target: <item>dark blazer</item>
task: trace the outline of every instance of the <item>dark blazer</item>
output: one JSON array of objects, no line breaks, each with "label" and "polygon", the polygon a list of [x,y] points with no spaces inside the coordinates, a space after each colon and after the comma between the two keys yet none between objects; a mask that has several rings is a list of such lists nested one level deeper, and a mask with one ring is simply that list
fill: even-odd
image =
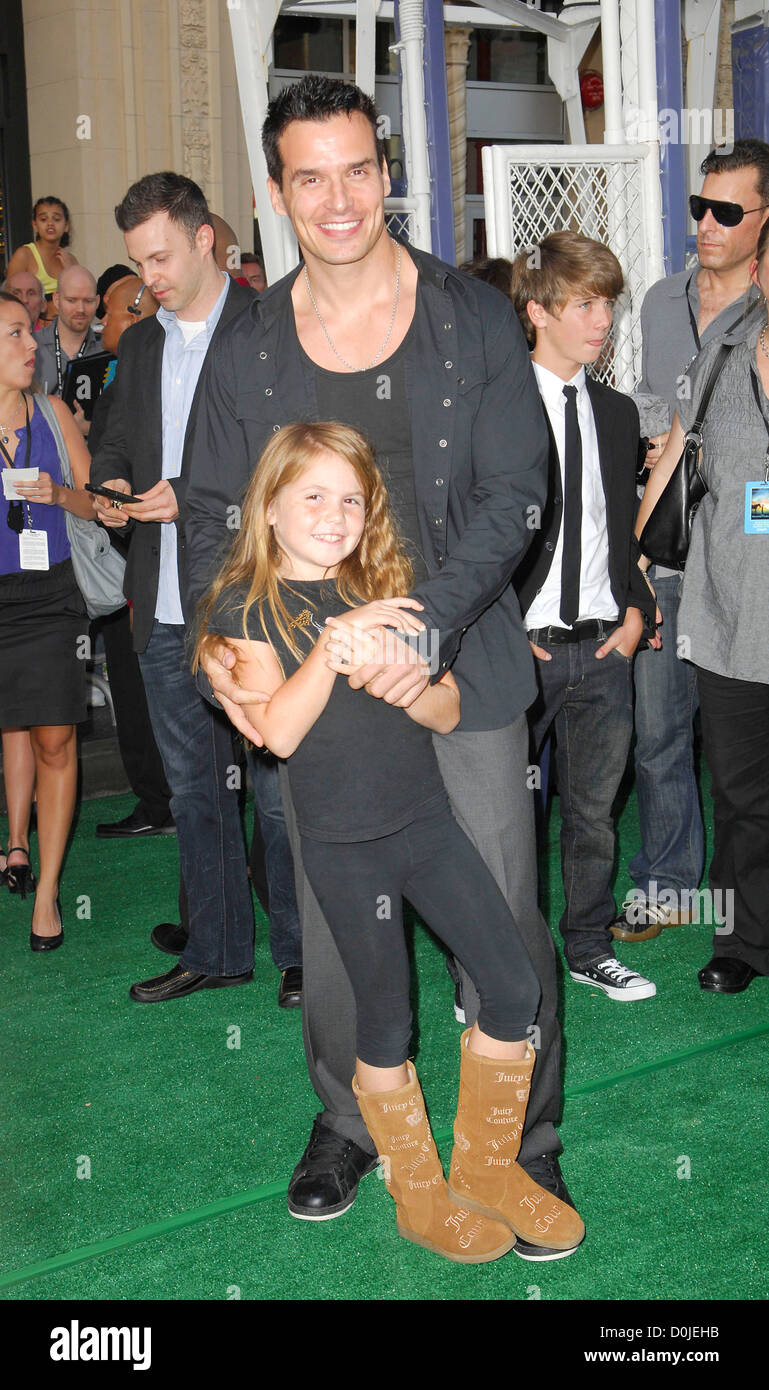
[{"label": "dark blazer", "polygon": [[[413,363],[406,384],[419,529],[428,574],[415,591],[426,627],[440,636],[435,672],[450,665],[461,689],[463,731],[494,730],[510,725],[536,697],[536,686],[530,647],[523,630],[511,576],[533,534],[526,522],[532,507],[541,507],[545,498],[547,440],[539,394],[524,337],[510,300],[493,288],[410,246],[419,279],[419,304],[414,324]],[[259,454],[275,431],[293,421],[319,419],[315,367],[301,354],[290,295],[297,269],[267,290],[223,332],[206,361],[204,392],[193,442],[184,521],[187,533],[185,613],[190,613],[213,577],[222,551],[233,540],[227,521],[233,504],[240,503]]]},{"label": "dark blazer", "polygon": [[[601,473],[606,506],[609,549],[609,578],[612,592],[618,607],[620,624],[628,606],[638,607],[643,613],[647,633],[654,629],[655,603],[637,564],[639,548],[633,532],[637,508],[636,475],[639,458],[639,420],[637,408],[630,398],[588,377],[587,388],[594,415]],[[548,576],[562,523],[563,505],[560,468],[555,440],[545,408],[542,404],[550,440],[548,464],[548,497],[534,541],[516,572],[514,582],[524,616]]]},{"label": "dark blazer", "polygon": [[[91,482],[97,484],[119,478],[126,479],[135,493],[144,493],[162,478],[162,358],[166,332],[154,316],[127,328],[120,339],[116,377],[110,390],[109,411],[104,432],[93,457],[90,473]],[[150,639],[157,598],[160,560],[160,529],[162,522],[133,524],[124,587],[125,596],[133,603],[133,642],[136,651],[144,651]],[[230,280],[224,305],[206,357],[223,328],[256,298],[254,291]],[[176,496],[181,516],[188,475],[190,444],[200,403],[202,371],[193,398],[186,429],[180,478],[169,480]],[[177,522],[177,555],[181,574],[185,542],[182,528]]]}]

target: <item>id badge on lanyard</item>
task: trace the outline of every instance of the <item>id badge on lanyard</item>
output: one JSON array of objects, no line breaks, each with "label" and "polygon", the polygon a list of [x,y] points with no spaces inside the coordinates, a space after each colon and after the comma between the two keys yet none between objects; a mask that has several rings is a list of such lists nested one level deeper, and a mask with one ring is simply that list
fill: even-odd
[{"label": "id badge on lanyard", "polygon": [[40,570],[47,571],[49,567],[48,538],[46,531],[25,527],[19,537],[20,559],[20,569],[25,570]]},{"label": "id badge on lanyard", "polygon": [[[769,534],[769,444],[764,459],[764,479],[745,482],[744,532],[750,535]],[[754,374],[751,369],[751,382],[756,402],[769,437],[769,425],[761,407],[758,389]]]}]

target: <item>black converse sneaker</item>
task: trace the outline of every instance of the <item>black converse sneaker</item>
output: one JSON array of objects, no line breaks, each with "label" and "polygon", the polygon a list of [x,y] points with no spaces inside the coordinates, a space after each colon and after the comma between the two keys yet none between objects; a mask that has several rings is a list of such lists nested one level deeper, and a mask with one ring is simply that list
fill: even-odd
[{"label": "black converse sneaker", "polygon": [[638,973],[626,968],[613,956],[608,956],[602,960],[588,963],[570,970],[570,976],[576,982],[588,984],[603,990],[609,998],[622,1002],[629,1002],[654,996],[656,992],[656,985]]}]

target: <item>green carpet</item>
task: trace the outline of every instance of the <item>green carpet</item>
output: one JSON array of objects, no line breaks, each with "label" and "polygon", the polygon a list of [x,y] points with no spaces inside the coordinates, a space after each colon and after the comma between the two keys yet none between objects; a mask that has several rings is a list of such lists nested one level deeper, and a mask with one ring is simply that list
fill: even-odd
[{"label": "green carpet", "polygon": [[[148,943],[152,924],[175,918],[176,844],[172,838],[110,843],[94,839],[95,822],[128,813],[132,799],[114,798],[83,805],[62,888],[66,945],[51,957],[31,955],[27,944],[32,905],[0,892],[0,957],[5,985],[2,1013],[7,1082],[2,1101],[2,1206],[0,1298],[14,1299],[476,1299],[754,1299],[766,1297],[769,1282],[764,1227],[765,1079],[769,1047],[769,981],[762,979],[734,999],[701,993],[695,972],[710,956],[711,929],[706,924],[667,930],[654,942],[618,947],[621,960],[648,973],[659,986],[656,998],[623,1008],[596,991],[562,980],[565,1039],[564,1173],[589,1231],[585,1245],[570,1259],[535,1265],[510,1256],[489,1266],[457,1267],[397,1238],[391,1199],[376,1175],[364,1180],[355,1206],[338,1221],[306,1224],[288,1216],[284,1196],[287,1179],[303,1147],[317,1106],[304,1069],[300,1014],[276,1009],[277,977],[258,916],[255,983],[227,991],[206,991],[156,1009],[129,1002],[128,984],[172,965]],[[417,928],[421,1078],[445,1162],[456,1095],[458,1034],[443,957],[428,934]],[[557,859],[557,800],[542,861],[544,897],[551,926],[563,910]],[[622,809],[617,897],[629,886],[624,868],[639,838],[633,796]]]}]

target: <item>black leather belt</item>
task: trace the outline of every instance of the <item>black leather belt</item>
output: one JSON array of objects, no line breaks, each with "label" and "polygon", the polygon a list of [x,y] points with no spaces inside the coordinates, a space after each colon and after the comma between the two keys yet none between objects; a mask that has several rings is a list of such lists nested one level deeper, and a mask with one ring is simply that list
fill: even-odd
[{"label": "black leather belt", "polygon": [[556,645],[577,642],[583,640],[596,640],[603,641],[617,626],[619,619],[592,619],[578,622],[570,629],[558,626],[529,630],[527,634],[529,640],[538,646]]}]

